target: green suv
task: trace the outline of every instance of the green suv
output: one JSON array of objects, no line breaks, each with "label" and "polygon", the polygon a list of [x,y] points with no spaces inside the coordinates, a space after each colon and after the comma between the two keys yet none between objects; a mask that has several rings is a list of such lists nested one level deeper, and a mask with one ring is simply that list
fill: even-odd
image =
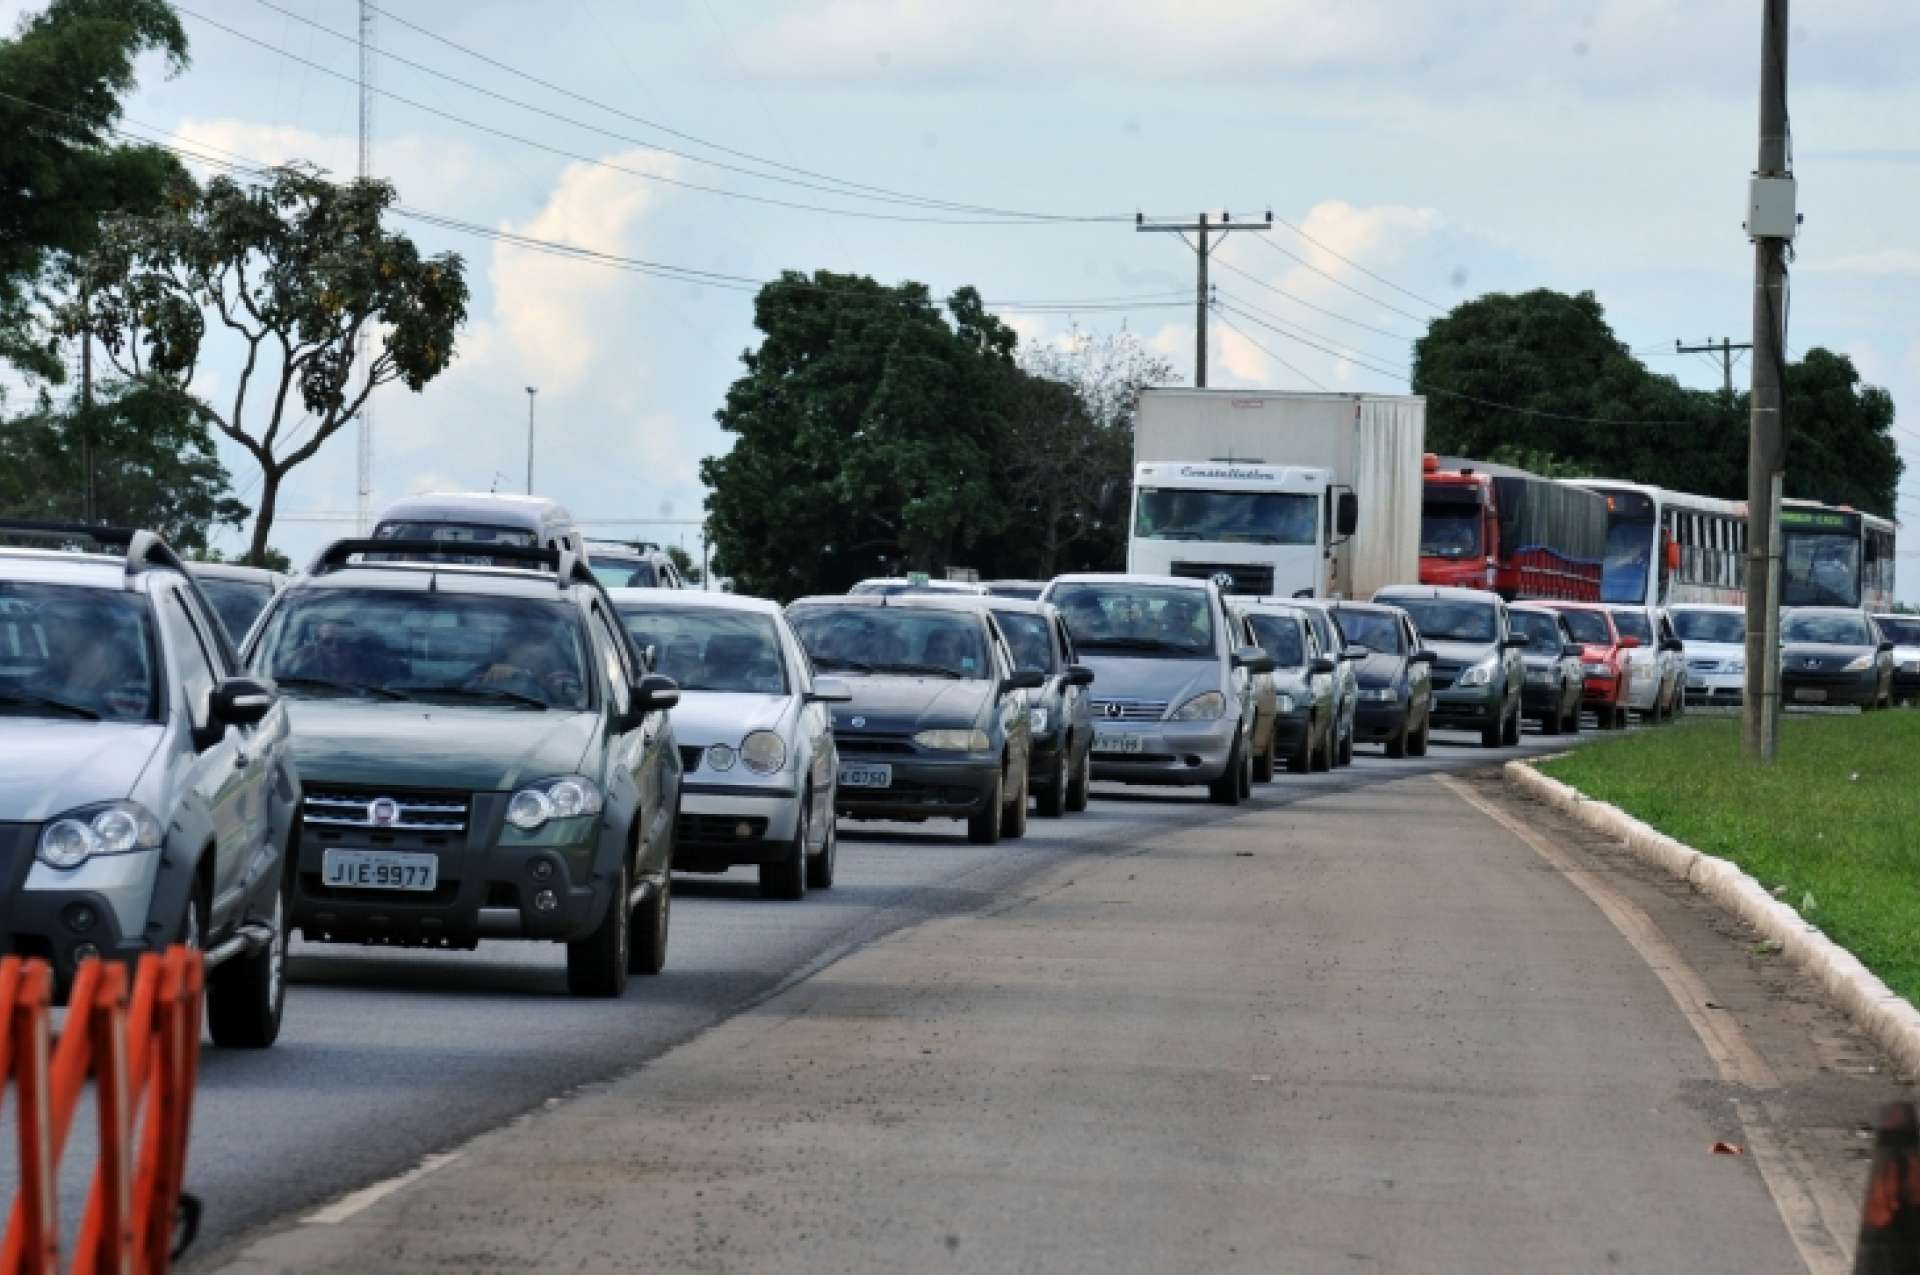
[{"label": "green suv", "polygon": [[568,549],[489,547],[490,566],[447,563],[443,542],[337,541],[280,594],[253,628],[246,655],[253,670],[274,680],[290,711],[295,755],[304,784],[302,834],[291,894],[291,919],[308,940],[467,949],[486,937],[566,942],[569,990],[580,996],[619,996],[631,973],[656,974],[665,963],[670,910],[670,863],[682,772],[667,713],[679,695],[673,681],[645,673],[603,588],[583,561]]}]

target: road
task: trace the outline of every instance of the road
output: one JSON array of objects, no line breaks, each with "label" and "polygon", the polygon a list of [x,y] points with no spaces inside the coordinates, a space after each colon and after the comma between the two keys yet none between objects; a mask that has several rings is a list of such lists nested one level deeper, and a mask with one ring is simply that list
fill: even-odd
[{"label": "road", "polygon": [[[958,825],[843,825],[838,885],[796,904],[763,901],[745,871],[724,878],[678,877],[669,968],[659,979],[637,980],[620,1003],[574,1001],[564,993],[562,949],[543,945],[491,944],[473,952],[441,953],[295,944],[284,1032],[275,1048],[259,1054],[206,1050],[187,1183],[208,1204],[199,1249],[203,1254],[239,1233],[381,1179],[574,1089],[627,1071],[762,999],[783,984],[902,925],[976,908],[1070,853],[1105,853],[1233,813],[1205,803],[1202,790],[1180,793],[1103,787],[1088,814],[1055,821],[1033,818],[1027,838],[990,848],[968,845]],[[1441,735],[1428,759],[1391,761],[1363,746],[1354,766],[1323,775],[1285,776],[1257,788],[1256,803],[1272,806],[1415,774],[1482,766],[1499,757],[1566,745],[1529,735],[1518,750],[1482,751],[1465,736]]]}]

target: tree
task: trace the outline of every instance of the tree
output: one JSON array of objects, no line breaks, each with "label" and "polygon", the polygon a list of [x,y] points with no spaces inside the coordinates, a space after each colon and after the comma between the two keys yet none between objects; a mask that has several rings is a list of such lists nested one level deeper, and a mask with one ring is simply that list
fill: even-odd
[{"label": "tree", "polygon": [[688,551],[679,545],[666,545],[665,552],[684,581],[691,583],[702,583],[702,577],[700,569]]},{"label": "tree", "polygon": [[163,0],[54,0],[44,11],[23,21],[14,37],[0,40],[0,152],[0,316],[0,360],[31,376],[58,383],[64,370],[43,318],[61,289],[58,268],[94,245],[98,225],[104,214],[149,211],[181,170],[171,155],[157,147],[113,145],[112,130],[121,115],[120,99],[135,83],[135,61],[142,53],[161,52],[171,74],[186,67],[188,42],[176,15]]},{"label": "tree", "polygon": [[[78,271],[87,305],[69,303],[61,312],[67,332],[95,334],[122,375],[157,394],[170,395],[254,457],[263,478],[248,560],[258,562],[266,551],[282,481],[355,417],[375,387],[398,380],[417,392],[449,365],[468,299],[463,262],[456,254],[424,257],[407,237],[382,230],[381,216],[396,198],[391,185],[373,180],[334,185],[308,167],[277,168],[257,187],[218,177],[201,190],[178,182],[160,213],[111,220]],[[207,347],[210,315],[238,363],[230,406],[215,408],[191,391]],[[363,330],[375,333],[377,353],[367,368],[355,367],[356,341]],[[296,446],[287,435],[297,408],[312,417],[312,431]]]},{"label": "tree", "polygon": [[83,515],[85,477],[80,438],[89,434],[98,454],[96,516],[101,522],[158,530],[183,553],[203,551],[214,528],[240,525],[249,511],[231,492],[228,473],[218,459],[208,428],[173,395],[156,395],[128,382],[103,385],[91,409],[72,404],[59,408],[44,398],[38,411],[7,422],[0,434],[0,511],[11,517],[78,521]]},{"label": "tree", "polygon": [[[1786,495],[1846,505],[1888,517],[1896,516],[1897,492],[1905,468],[1892,432],[1896,411],[1890,394],[1883,388],[1864,384],[1850,358],[1816,346],[1786,368]],[[1746,398],[1742,395],[1741,412],[1746,412]]]},{"label": "tree", "polygon": [[702,461],[716,572],[731,576],[742,591],[786,599],[808,592],[841,591],[863,576],[905,569],[931,569],[1004,524],[1004,500],[994,488],[993,448],[1001,437],[1014,371],[1015,335],[985,310],[973,288],[961,288],[947,301],[951,324],[919,283],[885,286],[863,276],[787,272],[756,295],[755,324],[765,336],[759,347],[741,354],[746,372],[731,386],[717,420],[737,440],[729,453]]}]

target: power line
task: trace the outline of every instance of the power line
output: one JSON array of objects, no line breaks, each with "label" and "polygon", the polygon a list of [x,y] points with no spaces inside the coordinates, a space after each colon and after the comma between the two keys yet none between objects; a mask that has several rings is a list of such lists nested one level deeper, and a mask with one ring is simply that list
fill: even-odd
[{"label": "power line", "polygon": [[1409,290],[1345,256],[1314,237],[1300,227],[1277,217],[1276,221],[1309,243],[1380,283],[1413,300],[1443,313],[1452,308],[1433,301]]},{"label": "power line", "polygon": [[[1281,316],[1255,305],[1238,295],[1229,294],[1234,304],[1240,308],[1262,316],[1276,323],[1293,326],[1304,332],[1323,340],[1338,342],[1341,339],[1314,332],[1300,324],[1295,320]],[[1403,351],[1390,355],[1378,355],[1371,351],[1364,351],[1370,357],[1376,357],[1384,359],[1406,359],[1409,353]],[[1217,285],[1214,290],[1216,296],[1220,293]]]},{"label": "power line", "polygon": [[1228,270],[1264,289],[1303,307],[1350,326],[1392,339],[1410,344],[1417,339],[1366,323],[1306,300],[1293,293],[1261,279],[1256,275],[1223,259],[1218,263]]},{"label": "power line", "polygon": [[1257,350],[1309,384],[1324,392],[1331,392],[1329,387],[1275,353],[1231,321],[1224,312],[1217,315],[1222,324],[1245,340]]},{"label": "power line", "polygon": [[1418,323],[1425,324],[1429,322],[1428,318],[1413,313],[1361,291],[1297,254],[1268,239],[1262,239],[1262,243],[1274,251],[1292,260],[1308,270],[1324,278],[1345,290],[1377,306]]}]

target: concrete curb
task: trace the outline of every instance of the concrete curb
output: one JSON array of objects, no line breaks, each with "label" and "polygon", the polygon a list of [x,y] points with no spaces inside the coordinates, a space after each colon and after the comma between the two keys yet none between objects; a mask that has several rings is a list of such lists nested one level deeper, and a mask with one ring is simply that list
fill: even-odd
[{"label": "concrete curb", "polygon": [[1591,799],[1569,786],[1540,773],[1529,763],[1515,760],[1504,765],[1506,782],[1528,795],[1539,798],[1595,832],[1620,841],[1639,859],[1664,869],[1752,927],[1810,975],[1829,1002],[1850,1016],[1896,1063],[1903,1077],[1920,1077],[1920,1010],[1893,992],[1861,962],[1731,862],[1699,852],[1608,803]]}]

